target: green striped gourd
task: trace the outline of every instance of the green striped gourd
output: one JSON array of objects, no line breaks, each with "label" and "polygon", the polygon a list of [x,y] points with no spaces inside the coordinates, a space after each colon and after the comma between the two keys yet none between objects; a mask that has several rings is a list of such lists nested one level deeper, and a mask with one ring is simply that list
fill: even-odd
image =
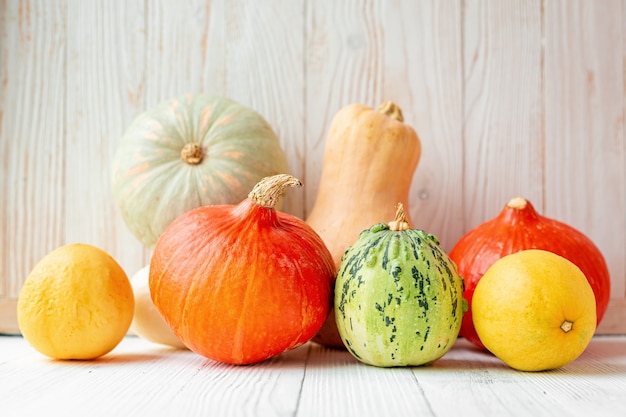
[{"label": "green striped gourd", "polygon": [[335,286],[335,312],[339,333],[344,343],[353,356],[361,362],[380,367],[428,365],[442,357],[454,344],[458,336],[464,311],[467,304],[463,298],[463,282],[454,264],[440,247],[436,237],[421,230],[409,228],[401,203],[399,204],[395,220],[389,223],[379,223],[361,232],[356,242],[344,253]]}]

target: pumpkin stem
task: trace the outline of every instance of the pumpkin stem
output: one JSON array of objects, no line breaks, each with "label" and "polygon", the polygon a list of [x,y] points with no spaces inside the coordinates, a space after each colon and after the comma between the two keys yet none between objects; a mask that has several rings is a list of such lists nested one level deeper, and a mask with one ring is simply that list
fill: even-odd
[{"label": "pumpkin stem", "polygon": [[401,122],[405,121],[404,120],[402,112],[399,106],[394,103],[390,101],[385,101],[376,109],[380,112]]},{"label": "pumpkin stem", "polygon": [[277,205],[278,199],[284,194],[286,187],[302,187],[302,182],[298,179],[288,174],[277,174],[277,175],[266,177],[257,183],[249,194],[248,197],[256,204],[266,208],[273,208]]},{"label": "pumpkin stem", "polygon": [[186,163],[190,165],[196,165],[200,163],[204,157],[204,153],[201,145],[197,143],[188,143],[181,149],[181,159]]},{"label": "pumpkin stem", "polygon": [[404,208],[402,203],[398,203],[396,207],[396,211],[394,220],[388,223],[389,229],[393,231],[402,231],[410,229]]},{"label": "pumpkin stem", "polygon": [[527,200],[525,198],[521,197],[514,197],[507,203],[507,207],[515,209],[521,210],[525,208],[527,204]]}]

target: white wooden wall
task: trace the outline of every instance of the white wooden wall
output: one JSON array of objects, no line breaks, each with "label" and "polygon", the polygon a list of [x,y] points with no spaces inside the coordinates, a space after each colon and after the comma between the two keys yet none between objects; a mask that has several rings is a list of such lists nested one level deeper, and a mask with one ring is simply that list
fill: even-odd
[{"label": "white wooden wall", "polygon": [[413,180],[410,211],[417,226],[437,235],[447,251],[466,230],[496,215],[511,197],[523,194],[544,214],[564,221],[586,233],[605,254],[612,276],[612,301],[599,333],[626,333],[626,157],[624,123],[626,0],[197,0],[189,1],[167,0],[0,0],[0,331],[15,331],[15,303],[21,284],[36,262],[54,248],[73,241],[94,244],[113,254],[130,276],[148,261],[150,255],[124,227],[110,192],[110,163],[121,134],[138,113],[169,97],[190,92],[210,92],[227,96],[259,111],[274,126],[290,159],[291,172],[305,182],[305,190],[288,194],[285,210],[304,217],[316,196],[324,140],[331,117],[343,106],[357,101],[374,107],[387,98],[398,103],[423,140],[423,156]]}]

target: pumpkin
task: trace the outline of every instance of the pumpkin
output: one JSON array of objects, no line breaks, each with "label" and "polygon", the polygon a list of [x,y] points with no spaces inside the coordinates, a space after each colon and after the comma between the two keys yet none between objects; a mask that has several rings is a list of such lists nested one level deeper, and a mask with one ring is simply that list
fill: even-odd
[{"label": "pumpkin", "polygon": [[125,223],[133,234],[147,247],[153,247],[158,237],[174,219],[188,210],[204,205],[235,204],[244,199],[249,191],[261,178],[287,171],[287,159],[276,135],[269,124],[258,113],[227,98],[206,94],[190,94],[166,101],[139,115],[127,129],[122,138],[113,161],[112,191]]},{"label": "pumpkin", "polygon": [[438,239],[422,230],[409,228],[402,204],[399,204],[395,218],[392,222],[376,224],[361,233],[355,243],[345,253],[336,280],[334,308],[338,331],[349,351],[359,361],[372,365],[384,367],[401,366],[416,366],[430,364],[442,357],[456,343],[464,310],[463,283],[454,264],[440,247]]},{"label": "pumpkin", "polygon": [[305,343],[317,333],[328,315],[332,305],[332,290],[335,274],[332,258],[320,237],[303,220],[275,209],[275,204],[287,187],[301,186],[301,182],[290,175],[280,174],[260,180],[245,200],[236,205],[205,206],[190,210],[171,223],[158,240],[151,257],[149,284],[153,302],[176,336],[191,350],[210,359],[231,364],[247,364],[259,362]]},{"label": "pumpkin", "polygon": [[606,310],[610,296],[610,277],[607,265],[601,252],[591,240],[581,232],[565,223],[540,215],[529,201],[521,197],[515,197],[508,202],[496,217],[477,226],[462,236],[455,244],[449,254],[452,260],[456,262],[459,272],[465,281],[465,297],[469,303],[469,311],[465,314],[460,334],[475,345],[483,349],[485,348],[474,328],[471,305],[473,294],[477,284],[489,267],[496,261],[506,255],[528,249],[542,249],[564,257],[579,267],[588,280],[596,299],[597,324],[601,321]]},{"label": "pumpkin", "polygon": [[[360,232],[374,224],[393,218],[395,205],[399,202],[408,207],[410,186],[421,155],[421,142],[414,129],[404,122],[401,108],[388,100],[375,109],[357,103],[348,105],[336,113],[330,125],[325,144],[320,181],[316,199],[306,219],[307,223],[320,235],[332,254],[337,270],[340,266],[342,256],[347,248],[356,240]],[[313,340],[318,343],[329,347],[344,348],[336,327],[332,312],[327,322]],[[409,223],[411,223],[410,214],[406,213]]]}]

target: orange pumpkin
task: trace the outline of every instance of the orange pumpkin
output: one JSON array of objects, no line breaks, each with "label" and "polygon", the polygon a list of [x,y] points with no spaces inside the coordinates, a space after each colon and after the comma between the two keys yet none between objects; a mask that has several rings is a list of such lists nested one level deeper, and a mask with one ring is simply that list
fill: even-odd
[{"label": "orange pumpkin", "polygon": [[602,319],[610,298],[610,278],[608,268],[603,255],[593,242],[581,232],[562,222],[540,215],[528,200],[517,197],[510,200],[496,217],[479,225],[462,236],[450,251],[449,256],[457,265],[459,273],[464,279],[465,287],[464,296],[469,304],[469,309],[464,316],[460,334],[478,347],[485,348],[474,328],[472,313],[472,297],[477,284],[490,266],[496,261],[506,255],[528,249],[542,249],[564,257],[576,265],[582,270],[594,292],[596,299],[596,312],[598,325]]},{"label": "orange pumpkin", "polygon": [[156,244],[150,265],[149,285],[153,302],[174,333],[188,348],[210,359],[233,364],[246,364],[259,362],[305,343],[315,335],[328,316],[332,303],[332,287],[335,277],[332,257],[318,235],[303,221],[291,215],[275,210],[274,206],[286,187],[302,185],[298,180],[288,175],[278,175],[264,179],[255,186],[248,198],[237,205],[223,205],[207,206],[192,210],[177,218],[163,233]]}]

